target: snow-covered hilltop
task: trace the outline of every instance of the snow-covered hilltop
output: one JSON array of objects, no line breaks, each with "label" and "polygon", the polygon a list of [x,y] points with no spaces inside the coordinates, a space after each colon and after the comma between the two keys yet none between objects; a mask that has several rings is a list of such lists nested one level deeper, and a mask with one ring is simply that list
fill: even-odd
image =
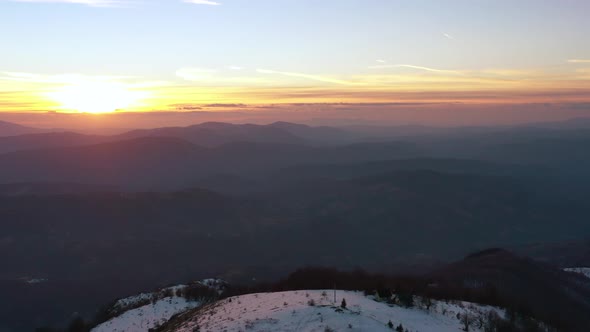
[{"label": "snow-covered hilltop", "polygon": [[[463,260],[450,264],[431,273],[428,278],[420,277],[411,278],[373,275],[360,271],[344,272],[328,268],[306,268],[298,270],[273,284],[241,285],[230,286],[222,281],[213,279],[162,289],[158,292],[141,294],[114,302],[110,309],[93,321],[94,332],[119,331],[142,332],[176,332],[301,331],[305,332],[348,331],[407,331],[411,332],[452,331],[492,331],[539,332],[556,331],[550,325],[561,331],[583,331],[588,326],[587,311],[590,280],[574,274],[588,272],[588,269],[568,269],[568,272],[516,256],[502,249],[490,249],[469,256]],[[321,290],[336,284],[344,290]],[[526,297],[529,302],[522,304],[519,300]],[[468,300],[479,303],[464,302],[460,300]],[[483,303],[501,306],[492,307]]]},{"label": "snow-covered hilltop", "polygon": [[418,302],[416,306],[409,308],[380,301],[374,296],[365,296],[363,292],[345,291],[336,291],[336,303],[333,290],[310,290],[252,294],[233,297],[187,312],[168,324],[163,330],[170,332],[183,332],[206,331],[214,332],[269,331],[388,331],[395,330],[429,332],[454,332],[462,330],[467,323],[472,331],[483,331],[484,318],[491,312],[499,317],[503,315],[503,311],[496,308],[463,302],[422,301],[417,298]]},{"label": "snow-covered hilltop", "polygon": [[209,291],[214,294],[220,294],[226,285],[223,281],[215,279],[207,279],[190,285],[179,285],[162,289],[155,292],[147,293],[143,293],[133,296],[117,300],[109,310],[112,318],[100,324],[91,330],[93,332],[145,332],[166,322],[173,316],[177,314],[200,306],[207,301],[202,298]]},{"label": "snow-covered hilltop", "polygon": [[125,312],[119,316],[101,324],[91,330],[93,332],[146,332],[160,324],[165,323],[174,315],[198,306],[202,303],[195,301],[188,301],[181,297],[174,296],[160,299],[156,301]]}]

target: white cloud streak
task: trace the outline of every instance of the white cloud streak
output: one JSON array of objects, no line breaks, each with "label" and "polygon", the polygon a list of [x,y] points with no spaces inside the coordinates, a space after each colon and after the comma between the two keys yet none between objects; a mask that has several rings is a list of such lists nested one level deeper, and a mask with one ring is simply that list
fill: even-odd
[{"label": "white cloud streak", "polygon": [[590,63],[590,59],[570,59],[566,62],[571,63],[577,64],[580,63]]},{"label": "white cloud streak", "polygon": [[428,67],[412,65],[408,64],[395,64],[393,65],[384,65],[370,66],[369,69],[384,69],[401,68],[405,68],[414,69],[432,72],[438,73],[442,73],[458,75],[463,74],[459,71],[449,70],[437,69]]},{"label": "white cloud streak", "polygon": [[307,74],[302,73],[288,72],[278,71],[263,69],[257,69],[257,73],[268,74],[273,74],[286,76],[300,78],[322,82],[335,84],[342,85],[361,85],[365,83],[347,81],[323,76]]},{"label": "white cloud streak", "polygon": [[183,2],[192,4],[203,5],[211,5],[215,6],[220,5],[222,4],[216,1],[206,0],[183,0]]},{"label": "white cloud streak", "polygon": [[444,33],[443,31],[442,35],[448,39],[453,40],[455,39],[453,36],[447,33]]}]

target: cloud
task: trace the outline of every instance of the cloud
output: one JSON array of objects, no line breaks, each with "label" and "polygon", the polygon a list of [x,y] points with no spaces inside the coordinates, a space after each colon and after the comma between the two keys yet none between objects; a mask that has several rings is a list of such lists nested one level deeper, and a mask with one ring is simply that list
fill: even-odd
[{"label": "cloud", "polygon": [[448,39],[453,40],[455,39],[453,36],[447,33],[444,33],[443,31],[442,35]]},{"label": "cloud", "polygon": [[248,105],[241,103],[212,103],[214,104],[209,104],[203,105],[203,107],[210,108],[243,108],[248,107]]},{"label": "cloud", "polygon": [[570,59],[566,61],[569,63],[590,63],[590,59]]},{"label": "cloud", "polygon": [[207,0],[183,0],[183,2],[187,3],[203,5],[221,5],[221,3],[215,1]]},{"label": "cloud", "polygon": [[437,69],[428,67],[412,65],[408,64],[394,64],[392,65],[384,65],[370,66],[369,69],[381,69],[402,68],[406,68],[415,69],[432,72],[459,75],[463,73],[459,72],[460,71],[449,70]]},{"label": "cloud", "polygon": [[273,74],[301,78],[317,81],[328,83],[343,85],[361,85],[365,83],[348,81],[321,76],[301,73],[289,72],[278,71],[263,69],[257,69],[257,73],[268,74]]},{"label": "cloud", "polygon": [[382,59],[377,59],[376,62],[384,64],[388,62],[387,61]]},{"label": "cloud", "polygon": [[129,3],[128,1],[116,0],[9,0],[13,2],[34,3],[59,3],[74,4],[78,4],[85,5],[93,7],[121,7]]}]

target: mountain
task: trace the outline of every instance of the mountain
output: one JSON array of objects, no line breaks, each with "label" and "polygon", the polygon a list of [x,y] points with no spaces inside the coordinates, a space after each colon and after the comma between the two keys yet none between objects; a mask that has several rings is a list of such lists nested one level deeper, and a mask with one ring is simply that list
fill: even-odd
[{"label": "mountain", "polygon": [[475,300],[479,295],[491,298],[501,305],[510,305],[514,309],[524,310],[535,317],[542,317],[544,321],[565,331],[580,331],[590,326],[590,318],[587,314],[590,310],[590,279],[576,273],[565,272],[558,268],[521,257],[502,249],[490,249],[468,256],[463,260],[449,265],[429,275],[441,288],[466,287],[471,290],[471,295]]},{"label": "mountain", "polygon": [[62,182],[109,185],[141,190],[152,189],[180,189],[190,187],[198,180],[218,174],[242,175],[257,172],[265,172],[277,167],[284,167],[301,163],[328,163],[343,162],[352,159],[363,161],[385,158],[392,159],[418,155],[419,153],[412,145],[401,142],[374,144],[357,144],[335,147],[318,148],[294,144],[260,143],[229,143],[213,148],[203,148],[181,139],[170,137],[141,137],[141,138],[83,146],[10,152],[0,155],[0,183],[27,182]]},{"label": "mountain", "polygon": [[240,125],[226,123],[210,122],[186,127],[172,127],[140,130],[136,130],[119,135],[115,138],[122,139],[126,139],[142,137],[172,137],[185,140],[199,146],[212,147],[234,142],[269,143],[298,144],[304,142],[302,138],[292,134],[288,131],[276,127],[270,126],[248,124]]},{"label": "mountain", "polygon": [[[469,303],[446,303],[442,301],[432,301],[433,309],[427,310],[421,307],[411,308],[389,304],[385,301],[379,301],[373,296],[367,296],[360,292],[328,289],[324,290],[303,290],[295,291],[241,295],[218,301],[214,305],[206,306],[182,313],[158,329],[159,332],[188,332],[197,331],[226,332],[251,331],[255,332],[270,331],[300,331],[304,332],[321,331],[363,331],[388,332],[401,325],[410,331],[433,332],[455,332],[464,328],[457,316],[485,316],[490,312],[501,312],[500,309]],[[470,331],[484,331],[474,327]],[[347,305],[341,307],[343,299]],[[336,293],[336,303],[332,296]]]},{"label": "mountain", "polygon": [[286,131],[305,140],[307,142],[314,144],[341,144],[352,143],[356,141],[362,141],[363,136],[344,130],[346,129],[326,126],[310,126],[285,122],[276,122],[267,126],[274,128],[278,128]]},{"label": "mountain", "polygon": [[79,183],[100,185],[129,186],[146,184],[142,187],[147,188],[153,185],[174,186],[182,182],[193,167],[198,167],[196,158],[203,149],[185,141],[174,138],[158,137],[156,138],[142,138],[87,146],[12,152],[0,155],[0,168],[3,172],[0,176],[0,182],[6,183],[23,182],[56,182]]},{"label": "mountain", "polygon": [[382,160],[366,162],[331,164],[309,165],[299,165],[282,168],[273,173],[273,181],[275,178],[286,178],[295,179],[303,177],[330,178],[347,179],[357,177],[381,174],[389,172],[405,170],[429,170],[447,173],[479,174],[484,175],[517,175],[530,174],[533,170],[529,167],[517,164],[500,163],[470,159],[448,158],[427,158],[396,159],[398,160]]},{"label": "mountain", "polygon": [[[487,249],[423,275],[395,275],[371,274],[358,269],[347,271],[316,267],[299,269],[279,281],[247,286],[230,285],[217,294],[199,292],[201,302],[195,305],[189,304],[196,299],[186,295],[185,285],[173,287],[178,290],[162,296],[162,291],[142,294],[117,301],[113,307],[117,313],[94,328],[94,332],[120,329],[124,325],[126,331],[147,332],[148,327],[158,332],[211,331],[292,331],[391,331],[400,326],[412,331],[511,331],[516,332],[583,331],[588,325],[587,309],[589,304],[590,280],[585,276],[564,271],[514,254],[502,249]],[[155,309],[162,304],[168,308],[168,313]],[[120,303],[130,306],[129,310],[118,310]],[[145,298],[157,298],[148,305]],[[139,299],[145,303],[133,305]]]},{"label": "mountain", "polygon": [[125,298],[119,299],[109,306],[99,314],[100,318],[99,324],[90,330],[93,332],[110,332],[115,331],[138,332],[147,332],[159,325],[164,321],[168,321],[173,316],[191,309],[205,305],[208,301],[206,297],[216,298],[220,292],[223,292],[226,283],[221,280],[211,279],[207,279],[202,281],[193,282],[187,285],[178,285],[161,289],[154,292],[144,293]]},{"label": "mountain", "polygon": [[0,121],[0,137],[20,135],[27,134],[43,132],[45,130],[29,127],[28,127],[13,123],[4,121]]},{"label": "mountain", "polygon": [[91,145],[109,141],[114,139],[107,136],[100,136],[80,134],[71,132],[54,132],[52,133],[48,133],[30,134],[5,137],[0,137],[0,154],[5,153],[23,150],[29,150],[78,146]]},{"label": "mountain", "polygon": [[203,147],[218,147],[225,144],[240,143],[297,144],[303,144],[318,145],[354,143],[355,137],[337,128],[327,127],[315,127],[281,122],[269,125],[256,125],[248,124],[238,125],[226,123],[217,123],[211,122],[185,127],[172,127],[135,130],[115,135],[91,135],[72,132],[56,132],[44,133],[36,129],[13,131],[14,136],[0,137],[0,154],[14,151],[65,147],[80,146],[150,137],[164,137],[181,139]]},{"label": "mountain", "polygon": [[[350,267],[360,266],[376,270],[388,270],[394,261],[398,266],[454,258],[465,252],[493,245],[510,245],[589,236],[584,217],[588,210],[583,202],[573,202],[549,191],[540,195],[538,187],[506,177],[440,173],[428,171],[401,171],[383,175],[343,180],[303,181],[260,196],[231,196],[200,189],[172,192],[132,193],[110,192],[94,192],[53,195],[0,196],[0,215],[3,225],[0,235],[6,249],[0,256],[5,265],[4,277],[17,278],[24,275],[39,275],[58,280],[67,276],[90,278],[133,277],[138,270],[143,270],[141,278],[160,282],[192,272],[227,273],[230,269],[233,276],[260,277],[249,273],[248,267],[269,265],[278,272],[309,264]],[[146,269],[152,259],[165,260],[166,271]],[[199,255],[198,259],[190,258],[193,252],[215,252],[217,255]],[[27,255],[42,251],[42,256]]]}]

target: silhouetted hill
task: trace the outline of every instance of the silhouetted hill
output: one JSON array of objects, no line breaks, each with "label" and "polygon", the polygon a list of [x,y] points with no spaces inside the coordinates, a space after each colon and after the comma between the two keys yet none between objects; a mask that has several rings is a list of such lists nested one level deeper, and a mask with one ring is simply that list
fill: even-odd
[{"label": "silhouetted hill", "polygon": [[54,148],[89,145],[110,141],[113,138],[106,136],[87,135],[70,132],[54,132],[52,133],[45,133],[21,135],[5,137],[0,137],[0,153],[5,153],[23,150],[28,150],[48,148]]},{"label": "silhouetted hill", "polygon": [[[202,190],[165,193],[109,193],[0,197],[0,216],[3,221],[2,238],[12,239],[2,257],[10,266],[4,271],[18,274],[36,272],[58,276],[67,273],[72,275],[121,274],[117,265],[146,264],[140,256],[155,249],[166,257],[167,271],[174,276],[191,266],[210,269],[233,266],[237,271],[252,264],[275,264],[276,268],[292,268],[310,263],[337,266],[363,266],[374,269],[387,269],[387,262],[415,259],[418,254],[425,258],[455,257],[472,249],[589,235],[582,216],[588,211],[584,206],[552,194],[534,194],[538,189],[508,178],[415,171],[395,173],[343,181],[304,182],[262,198],[233,198]],[[188,253],[195,252],[217,252],[214,256],[204,257],[194,264],[186,262]],[[46,252],[42,257],[29,256],[23,260],[23,253]],[[281,263],[271,263],[279,256]],[[77,256],[72,262],[65,257]],[[115,258],[108,255],[119,251]]]},{"label": "silhouetted hill", "polygon": [[321,236],[329,236],[332,230],[338,230],[338,235],[331,238],[330,248],[322,250],[322,254],[333,259],[345,252],[350,259],[360,253],[349,249],[350,243],[388,243],[391,250],[381,250],[377,246],[365,248],[371,251],[370,256],[377,260],[393,259],[410,252],[431,252],[457,254],[455,249],[470,250],[498,245],[503,246],[526,242],[539,242],[587,235],[587,229],[583,216],[588,212],[583,201],[574,201],[545,189],[537,184],[508,177],[462,174],[450,174],[428,171],[401,171],[392,173],[341,181],[327,179],[320,181],[300,181],[273,197],[281,202],[276,204],[284,208],[293,207],[292,215],[305,214],[304,233],[319,237],[314,241],[321,241]]},{"label": "silhouetted hill", "polygon": [[[588,209],[583,203],[573,202],[551,191],[539,190],[537,184],[508,177],[413,170],[391,172],[342,180],[332,179],[300,181],[263,196],[237,198],[198,189],[175,192],[127,193],[63,193],[59,195],[34,195],[0,196],[0,247],[0,259],[3,263],[0,286],[7,285],[7,289],[21,289],[10,286],[24,276],[49,279],[48,284],[63,285],[64,280],[76,279],[76,284],[101,285],[101,280],[160,285],[191,278],[221,275],[236,279],[269,278],[269,270],[276,276],[302,266],[319,265],[347,268],[361,267],[374,271],[392,271],[419,262],[430,262],[453,258],[475,249],[589,236],[586,221]],[[129,141],[122,145],[101,144],[93,147],[92,154],[105,154],[98,160],[124,160],[121,155],[129,155],[130,148],[167,163],[177,155],[210,152],[189,143],[172,139],[149,138]],[[127,176],[140,178],[149,172],[139,169],[141,176],[131,171],[137,168],[136,158],[132,157]],[[14,314],[15,303],[0,301],[7,318]],[[166,158],[163,150],[177,152]],[[65,150],[87,150],[80,148],[69,148]]]},{"label": "silhouetted hill", "polygon": [[160,137],[156,138],[143,138],[79,147],[12,152],[0,156],[0,182],[8,183],[13,182],[61,182],[125,186],[140,185],[145,188],[156,185],[164,187],[171,187],[178,186],[184,179],[192,167],[196,167],[198,160],[194,157],[204,150],[185,141],[174,138]]},{"label": "silhouetted hill", "polygon": [[331,143],[332,144],[342,144],[351,143],[355,141],[350,134],[340,129],[329,127],[316,127],[287,123],[277,123],[270,125],[256,125],[248,124],[238,125],[226,123],[210,122],[186,127],[170,127],[135,130],[123,134],[113,135],[89,135],[71,132],[42,132],[36,129],[22,127],[20,131],[16,130],[10,131],[15,134],[3,138],[0,131],[0,153],[4,153],[22,150],[90,145],[146,137],[165,137],[182,139],[197,145],[207,147],[217,147],[225,144],[238,143],[298,144],[304,143],[314,145]]},{"label": "silhouetted hill", "polygon": [[210,122],[186,127],[176,127],[149,129],[132,131],[124,134],[118,135],[118,139],[124,139],[140,137],[173,137],[185,140],[201,146],[211,147],[233,142],[252,142],[281,143],[292,144],[305,142],[302,138],[294,135],[283,129],[270,126],[248,124],[240,125],[225,123]]},{"label": "silhouetted hill", "polygon": [[361,140],[364,136],[339,128],[326,126],[320,126],[316,127],[286,122],[276,122],[269,125],[269,127],[278,128],[282,129],[305,140],[306,142],[320,144],[337,144],[350,143]]},{"label": "silhouetted hill", "polygon": [[0,137],[20,135],[27,134],[43,132],[45,130],[34,128],[28,127],[13,123],[4,121],[0,121]]},{"label": "silhouetted hill", "polygon": [[344,179],[362,176],[366,176],[402,170],[430,170],[448,173],[457,173],[497,175],[514,175],[531,174],[532,168],[517,164],[498,163],[471,159],[445,158],[414,158],[410,159],[384,160],[361,163],[332,164],[314,165],[301,165],[284,168],[276,171],[273,175],[277,177],[282,177],[294,179],[302,177],[333,178],[340,179]]},{"label": "silhouetted hill", "polygon": [[180,139],[167,137],[144,137],[142,138],[77,147],[19,151],[0,155],[0,183],[21,182],[65,182],[112,185],[130,188],[151,189],[177,189],[189,187],[198,180],[218,174],[229,174],[236,175],[267,171],[275,168],[304,163],[331,163],[352,160],[365,161],[386,158],[394,159],[418,155],[418,150],[409,143],[358,144],[336,147],[317,148],[294,144],[244,143],[228,143],[215,148],[202,148]]},{"label": "silhouetted hill", "polygon": [[470,255],[463,260],[449,265],[431,274],[431,278],[438,283],[437,287],[449,289],[458,288],[467,289],[466,294],[468,300],[480,297],[490,299],[506,307],[533,315],[565,331],[581,331],[585,328],[590,327],[590,318],[587,314],[590,310],[590,279],[581,276],[574,273],[565,272],[557,268],[528,259],[517,256],[510,252],[499,249],[494,249]]},{"label": "silhouetted hill", "polygon": [[570,138],[566,137],[562,138],[532,140],[520,142],[513,142],[493,146],[486,150],[482,151],[482,157],[489,159],[500,160],[512,162],[523,162],[531,164],[542,164],[552,166],[567,166],[567,171],[575,173],[588,168],[590,165],[590,153],[588,153],[587,147],[590,143],[590,134],[586,137],[576,138]]}]

